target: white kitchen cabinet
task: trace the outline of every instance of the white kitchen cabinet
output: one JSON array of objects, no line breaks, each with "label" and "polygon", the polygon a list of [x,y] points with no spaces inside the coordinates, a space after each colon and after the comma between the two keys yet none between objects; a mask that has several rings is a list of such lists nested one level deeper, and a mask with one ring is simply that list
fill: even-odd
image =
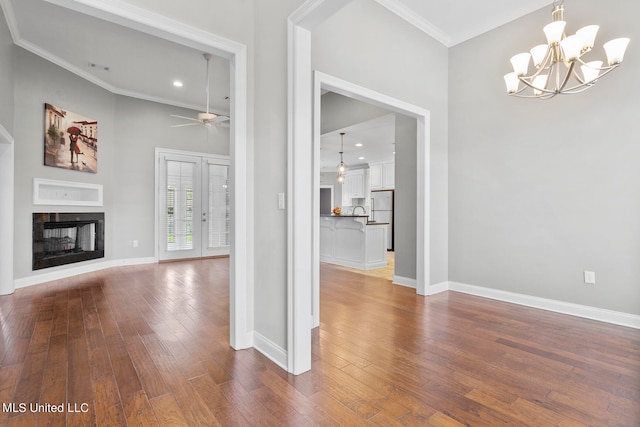
[{"label": "white kitchen cabinet", "polygon": [[383,185],[383,165],[380,163],[372,163],[369,168],[370,186],[371,190],[378,190],[382,189]]},{"label": "white kitchen cabinet", "polygon": [[348,171],[347,173],[346,180],[349,186],[351,198],[364,198],[366,193],[365,182],[365,173],[364,169],[358,169],[356,170]]},{"label": "white kitchen cabinet", "polygon": [[368,196],[367,176],[364,169],[357,169],[353,170],[347,171],[342,187],[342,206],[353,206],[354,202],[353,199],[366,199]]},{"label": "white kitchen cabinet", "polygon": [[350,193],[346,178],[345,179],[342,184],[342,205],[343,207],[352,205],[351,193]]},{"label": "white kitchen cabinet", "polygon": [[367,225],[367,218],[363,217],[323,215],[320,219],[320,261],[363,270],[387,267],[387,227],[383,225]]},{"label": "white kitchen cabinet", "polygon": [[395,162],[382,163],[382,177],[383,189],[395,189]]},{"label": "white kitchen cabinet", "polygon": [[395,189],[395,162],[385,162],[383,163],[371,163],[369,168],[370,186],[370,190],[380,190]]}]

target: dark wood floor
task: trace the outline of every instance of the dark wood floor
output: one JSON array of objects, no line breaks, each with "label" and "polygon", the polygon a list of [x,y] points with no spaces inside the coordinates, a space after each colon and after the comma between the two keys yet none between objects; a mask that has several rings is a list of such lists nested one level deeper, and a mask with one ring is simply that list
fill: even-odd
[{"label": "dark wood floor", "polygon": [[[228,346],[228,264],[226,258],[117,268],[17,290],[13,295],[0,297],[0,424],[10,426],[68,425],[134,426],[159,425],[198,426],[413,425],[454,426],[640,426],[640,331],[450,292],[423,299],[410,289],[391,285],[385,280],[351,273],[326,265],[322,265],[321,326],[314,334],[313,371],[296,377],[287,374],[255,350],[233,351]],[[69,404],[62,413],[50,411],[59,404]],[[30,402],[50,406],[32,408]]]}]

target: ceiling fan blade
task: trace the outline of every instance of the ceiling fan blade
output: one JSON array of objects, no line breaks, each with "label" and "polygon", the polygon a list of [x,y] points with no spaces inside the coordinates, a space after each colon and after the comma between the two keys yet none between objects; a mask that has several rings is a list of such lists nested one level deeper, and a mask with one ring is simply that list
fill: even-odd
[{"label": "ceiling fan blade", "polygon": [[171,117],[174,117],[183,119],[187,120],[200,122],[200,120],[190,117],[183,116],[177,115],[173,115],[172,113]]},{"label": "ceiling fan blade", "polygon": [[173,128],[189,126],[195,126],[201,124],[199,123],[189,123],[185,124],[173,125],[171,127]]},{"label": "ceiling fan blade", "polygon": [[231,119],[227,116],[218,116],[213,119],[214,123],[219,123],[224,122],[229,120]]},{"label": "ceiling fan blade", "polygon": [[223,122],[219,123],[216,123],[216,127],[221,127],[228,128],[230,127],[229,123]]}]

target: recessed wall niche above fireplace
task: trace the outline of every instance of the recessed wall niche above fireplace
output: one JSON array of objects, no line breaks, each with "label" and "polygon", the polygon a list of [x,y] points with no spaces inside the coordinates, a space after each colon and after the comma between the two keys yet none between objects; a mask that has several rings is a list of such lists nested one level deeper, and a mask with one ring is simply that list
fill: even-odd
[{"label": "recessed wall niche above fireplace", "polygon": [[83,213],[33,213],[33,248],[32,269],[35,270],[100,258],[104,258],[104,213],[90,212]]}]

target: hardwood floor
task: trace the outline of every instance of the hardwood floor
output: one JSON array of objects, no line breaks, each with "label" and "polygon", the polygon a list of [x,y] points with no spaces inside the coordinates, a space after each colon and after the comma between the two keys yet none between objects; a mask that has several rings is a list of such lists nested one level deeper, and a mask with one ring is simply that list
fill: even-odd
[{"label": "hardwood floor", "polygon": [[[289,375],[255,350],[233,351],[228,344],[228,259],[206,260],[117,268],[17,290],[13,295],[0,297],[0,426],[66,425],[71,426],[284,426],[326,425],[539,426],[640,426],[640,331],[450,292],[427,298],[416,296],[412,289],[391,285],[387,280],[346,271],[322,264],[321,325],[313,334],[313,370],[300,376]],[[53,412],[53,406],[64,404],[63,412]],[[46,405],[32,410],[30,403]]]},{"label": "hardwood floor", "polygon": [[387,253],[387,265],[386,267],[368,270],[361,270],[353,268],[342,266],[334,265],[334,267],[340,270],[348,271],[359,274],[369,276],[385,279],[389,281],[393,281],[395,270],[395,253],[391,251]]}]

